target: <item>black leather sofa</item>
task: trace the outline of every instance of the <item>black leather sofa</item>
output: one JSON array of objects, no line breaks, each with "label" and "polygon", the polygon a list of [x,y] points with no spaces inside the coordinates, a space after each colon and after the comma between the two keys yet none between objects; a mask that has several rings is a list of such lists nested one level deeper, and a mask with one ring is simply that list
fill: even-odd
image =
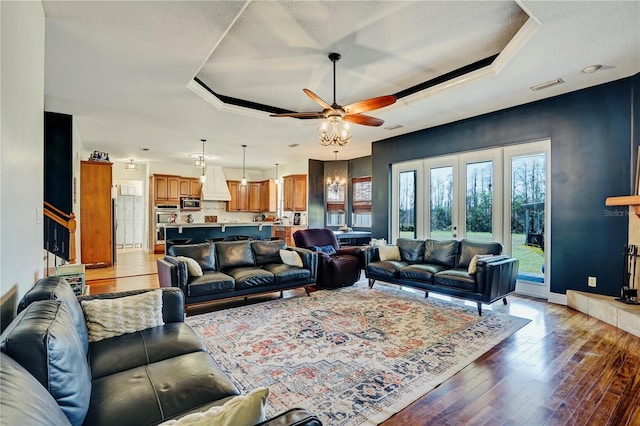
[{"label": "black leather sofa", "polygon": [[[399,238],[396,243],[400,253],[400,260],[391,260],[381,261],[376,245],[365,250],[365,273],[371,288],[377,280],[424,290],[426,296],[431,291],[477,302],[478,313],[482,316],[482,303],[490,304],[500,299],[506,304],[506,296],[515,291],[519,260],[502,254],[502,244],[495,242],[482,242],[466,240],[451,240],[441,241],[428,239],[422,240]],[[469,266],[475,255],[494,255],[490,257],[477,260],[476,273],[469,273]]]},{"label": "black leather sofa", "polygon": [[[168,255],[157,261],[160,287],[178,287],[184,292],[186,305],[202,302],[263,293],[274,292],[303,287],[308,291],[307,287],[316,283],[318,256],[309,250],[286,246],[283,240],[265,241],[261,240],[251,241],[238,241],[206,242],[197,244],[175,245],[168,248]],[[279,253],[280,248],[298,253],[302,261],[302,267],[284,264]],[[177,258],[179,256],[195,259],[201,267],[203,276],[189,275],[187,263]]]},{"label": "black leather sofa", "polygon": [[[89,343],[86,323],[81,305],[66,281],[57,277],[49,277],[38,281],[19,303],[18,314],[0,336],[0,425],[107,425],[130,426],[153,425],[197,411],[204,411],[213,406],[220,405],[239,394],[238,389],[218,367],[201,340],[184,321],[183,293],[177,288],[161,288],[163,325]],[[320,421],[307,410],[293,409],[266,421],[263,425],[321,425]],[[152,289],[80,297],[80,300],[97,299],[115,299],[156,290]]]}]

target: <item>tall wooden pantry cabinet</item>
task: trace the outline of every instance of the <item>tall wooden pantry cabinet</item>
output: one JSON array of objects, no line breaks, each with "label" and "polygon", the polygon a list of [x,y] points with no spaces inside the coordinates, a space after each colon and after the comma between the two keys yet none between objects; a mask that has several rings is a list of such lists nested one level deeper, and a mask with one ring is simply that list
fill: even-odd
[{"label": "tall wooden pantry cabinet", "polygon": [[82,161],[80,173],[80,202],[81,261],[88,268],[93,268],[110,266],[114,263],[113,254],[113,217],[111,192],[112,182],[112,162]]}]

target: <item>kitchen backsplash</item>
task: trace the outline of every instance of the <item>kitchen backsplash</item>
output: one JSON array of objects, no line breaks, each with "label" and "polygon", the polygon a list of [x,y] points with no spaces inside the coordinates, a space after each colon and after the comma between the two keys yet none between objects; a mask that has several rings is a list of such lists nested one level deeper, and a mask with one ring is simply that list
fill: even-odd
[{"label": "kitchen backsplash", "polygon": [[254,213],[246,212],[228,212],[226,209],[226,202],[220,201],[201,201],[202,210],[198,211],[185,211],[180,213],[179,218],[179,223],[188,223],[188,217],[190,213],[193,218],[193,223],[204,223],[205,221],[204,216],[217,216],[218,223],[243,223],[252,222],[255,215]]}]

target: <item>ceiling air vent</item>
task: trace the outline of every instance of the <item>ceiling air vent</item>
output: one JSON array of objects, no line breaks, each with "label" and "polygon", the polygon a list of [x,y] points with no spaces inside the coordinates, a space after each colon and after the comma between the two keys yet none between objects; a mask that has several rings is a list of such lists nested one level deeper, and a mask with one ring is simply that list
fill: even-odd
[{"label": "ceiling air vent", "polygon": [[403,126],[399,124],[395,124],[384,128],[386,130],[394,130],[400,128],[404,127]]},{"label": "ceiling air vent", "polygon": [[554,80],[539,84],[531,87],[530,89],[534,91],[537,91],[545,89],[564,83],[564,82],[565,81],[560,78]]}]

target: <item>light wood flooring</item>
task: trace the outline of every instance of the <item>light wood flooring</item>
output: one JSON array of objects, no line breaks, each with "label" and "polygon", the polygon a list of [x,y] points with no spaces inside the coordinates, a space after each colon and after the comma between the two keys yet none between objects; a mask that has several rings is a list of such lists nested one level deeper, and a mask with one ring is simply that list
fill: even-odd
[{"label": "light wood flooring", "polygon": [[[506,307],[500,302],[490,306],[494,310],[531,319],[531,322],[442,384],[382,424],[386,426],[409,425],[623,425],[633,426],[640,425],[640,338],[632,335],[568,307],[549,303],[538,299],[512,295]],[[141,288],[158,287],[156,259],[162,255],[149,254],[140,250],[129,249],[118,252],[118,264],[112,268],[87,270],[86,279],[92,294]],[[189,308],[188,315],[248,303],[241,299]],[[275,294],[248,299],[250,304],[279,296]],[[304,296],[304,290],[285,291],[285,297]]]}]

